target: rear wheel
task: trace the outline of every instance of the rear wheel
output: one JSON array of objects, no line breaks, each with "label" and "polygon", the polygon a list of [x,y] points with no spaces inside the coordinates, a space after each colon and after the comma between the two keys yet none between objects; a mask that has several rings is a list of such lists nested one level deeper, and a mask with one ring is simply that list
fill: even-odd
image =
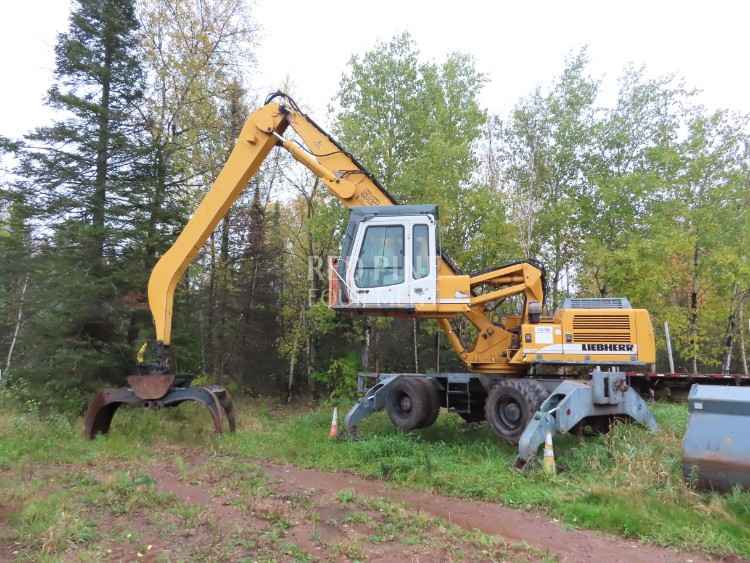
[{"label": "rear wheel", "polygon": [[485,417],[491,428],[499,437],[512,444],[517,444],[524,430],[531,419],[549,394],[539,382],[529,379],[508,379],[493,386],[488,395],[485,404]]},{"label": "rear wheel", "polygon": [[410,431],[420,427],[426,422],[432,413],[433,403],[428,389],[418,378],[408,377],[401,377],[394,382],[386,399],[386,411],[394,426],[403,431]]}]

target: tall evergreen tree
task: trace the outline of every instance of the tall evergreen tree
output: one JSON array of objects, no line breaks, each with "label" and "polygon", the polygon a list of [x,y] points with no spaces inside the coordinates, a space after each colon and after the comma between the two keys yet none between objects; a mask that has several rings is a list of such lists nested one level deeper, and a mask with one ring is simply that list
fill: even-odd
[{"label": "tall evergreen tree", "polygon": [[127,362],[123,334],[127,327],[121,298],[128,290],[127,275],[121,275],[126,257],[133,207],[133,169],[139,155],[133,142],[139,127],[133,118],[141,93],[142,74],[136,54],[138,26],[132,0],[78,0],[73,6],[68,31],[59,35],[55,50],[56,57],[55,80],[48,94],[48,105],[60,111],[60,117],[52,126],[40,128],[28,135],[20,157],[19,176],[24,179],[17,187],[31,196],[42,238],[34,279],[37,310],[29,337],[37,350],[26,372],[55,386],[59,382],[74,384],[121,375]]},{"label": "tall evergreen tree", "polygon": [[132,141],[137,125],[131,118],[141,94],[141,71],[136,55],[137,42],[135,35],[137,24],[132,0],[79,0],[71,13],[69,30],[59,36],[55,50],[56,58],[55,81],[48,94],[48,105],[62,112],[59,120],[51,126],[38,129],[27,137],[28,149],[24,159],[23,172],[45,196],[44,209],[52,218],[77,221],[86,240],[86,255],[93,267],[103,267],[107,244],[117,228],[124,226],[123,204],[127,205],[127,195],[134,156]]}]

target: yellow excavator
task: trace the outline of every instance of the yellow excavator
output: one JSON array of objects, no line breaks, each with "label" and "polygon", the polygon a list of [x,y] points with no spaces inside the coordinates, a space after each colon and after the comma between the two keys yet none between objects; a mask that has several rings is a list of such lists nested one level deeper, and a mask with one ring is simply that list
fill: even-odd
[{"label": "yellow excavator", "polygon": [[[155,265],[148,283],[148,301],[155,327],[157,363],[128,378],[128,387],[100,391],[90,404],[84,423],[87,437],[106,432],[119,405],[167,407],[193,400],[208,407],[217,433],[236,424],[230,394],[220,386],[192,387],[173,373],[170,349],[175,288],[199,250],[275,146],[282,148],[319,178],[351,213],[339,256],[329,259],[329,306],[338,311],[363,315],[396,316],[435,320],[469,371],[459,374],[361,374],[361,391],[369,380],[373,385],[347,415],[347,426],[353,433],[360,419],[383,408],[397,427],[405,431],[433,424],[441,407],[453,410],[470,422],[485,420],[504,441],[523,444],[528,433],[526,450],[535,450],[548,431],[564,432],[583,425],[598,426],[616,416],[628,416],[655,428],[653,417],[627,381],[627,371],[652,369],[655,359],[654,335],[648,311],[632,308],[626,298],[570,299],[550,317],[543,314],[545,277],[542,265],[529,259],[473,273],[463,273],[440,248],[438,209],[433,205],[399,205],[371,173],[298,107],[291,97],[277,91],[247,118],[227,163],[172,246]],[[463,316],[473,328],[473,341],[466,344],[454,329],[454,321]],[[512,298],[517,305],[516,314],[497,315],[498,306]],[[300,141],[284,136],[290,126]]]}]

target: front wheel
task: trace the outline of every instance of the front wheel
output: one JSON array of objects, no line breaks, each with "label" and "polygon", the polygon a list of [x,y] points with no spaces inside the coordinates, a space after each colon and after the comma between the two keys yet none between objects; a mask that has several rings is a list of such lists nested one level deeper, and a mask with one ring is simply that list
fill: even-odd
[{"label": "front wheel", "polygon": [[493,386],[488,395],[485,404],[485,417],[490,427],[502,439],[513,445],[517,444],[524,430],[533,416],[549,394],[544,387],[536,381],[529,379],[509,379],[500,382]]},{"label": "front wheel", "polygon": [[386,411],[394,426],[403,431],[410,431],[421,427],[428,419],[432,413],[433,401],[428,389],[418,378],[408,377],[400,377],[392,386],[386,398]]}]

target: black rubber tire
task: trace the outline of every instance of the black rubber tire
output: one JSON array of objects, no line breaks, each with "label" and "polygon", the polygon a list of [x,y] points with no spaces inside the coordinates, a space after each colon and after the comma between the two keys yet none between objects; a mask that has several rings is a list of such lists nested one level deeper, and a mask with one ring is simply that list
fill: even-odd
[{"label": "black rubber tire", "polygon": [[420,378],[416,380],[424,387],[426,395],[429,401],[429,406],[427,410],[426,417],[419,426],[419,428],[426,428],[431,426],[434,424],[438,417],[441,405],[440,396],[440,392],[437,383],[430,379],[426,378]]},{"label": "black rubber tire", "polygon": [[395,427],[403,431],[410,431],[420,427],[427,419],[431,412],[432,400],[428,392],[428,388],[422,384],[418,378],[408,377],[400,377],[392,386],[386,399],[386,412]]},{"label": "black rubber tire", "polygon": [[539,382],[531,379],[507,379],[498,383],[491,388],[485,403],[485,417],[489,425],[498,437],[513,445],[517,444],[528,423],[549,394]]}]

